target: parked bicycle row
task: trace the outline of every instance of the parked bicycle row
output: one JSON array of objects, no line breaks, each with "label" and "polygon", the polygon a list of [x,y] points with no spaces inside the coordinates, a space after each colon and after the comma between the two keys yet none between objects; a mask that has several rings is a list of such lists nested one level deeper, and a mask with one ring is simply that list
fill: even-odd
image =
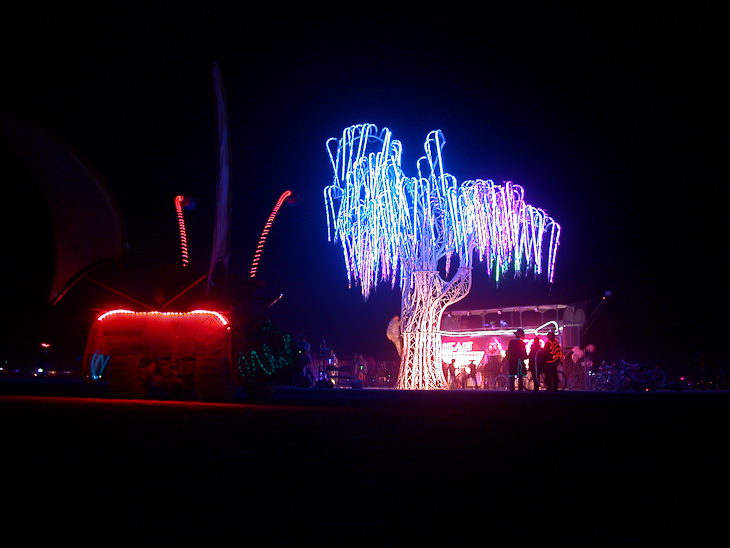
[{"label": "parked bicycle row", "polygon": [[[660,368],[651,368],[642,364],[632,364],[622,360],[613,364],[603,363],[597,368],[582,366],[558,369],[558,391],[567,390],[626,391],[654,391],[667,386],[665,373]],[[504,367],[499,369],[495,375],[488,375],[486,368],[476,367],[473,372],[468,368],[458,372],[449,383],[449,388],[500,390],[510,390],[510,382],[514,390],[546,390],[545,374],[540,374],[537,388],[532,372],[528,370],[516,375],[509,375]]]}]

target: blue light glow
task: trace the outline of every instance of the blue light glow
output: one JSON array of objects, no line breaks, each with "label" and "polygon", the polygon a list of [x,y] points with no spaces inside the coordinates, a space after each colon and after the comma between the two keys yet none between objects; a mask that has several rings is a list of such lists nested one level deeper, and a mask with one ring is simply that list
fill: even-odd
[{"label": "blue light glow", "polygon": [[[471,267],[474,251],[494,278],[499,279],[511,266],[518,272],[530,270],[537,275],[542,273],[545,259],[548,281],[553,282],[556,250],[559,244],[560,226],[543,210],[524,203],[524,188],[510,182],[499,185],[490,180],[470,180],[458,185],[456,178],[444,171],[442,153],[445,141],[440,130],[430,132],[424,144],[426,154],[417,163],[417,177],[406,177],[401,167],[402,146],[386,127],[380,131],[372,123],[345,128],[341,139],[328,139],[327,146],[334,173],[333,183],[324,190],[329,240],[342,242],[344,258],[350,282],[360,285],[366,299],[380,281],[386,281],[395,286],[400,272],[402,282],[415,270],[434,270],[439,259],[446,258],[448,270],[453,255],[458,255],[462,266]],[[543,242],[546,238],[549,242],[546,250]]]}]

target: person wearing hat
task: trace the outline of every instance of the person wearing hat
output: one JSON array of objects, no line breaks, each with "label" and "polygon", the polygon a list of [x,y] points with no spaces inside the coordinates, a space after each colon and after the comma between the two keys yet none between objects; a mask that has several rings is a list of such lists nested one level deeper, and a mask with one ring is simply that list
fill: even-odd
[{"label": "person wearing hat", "polygon": [[[509,385],[509,390],[514,392],[514,381],[517,376],[524,374],[524,368],[523,363],[528,357],[524,340],[525,335],[523,329],[520,328],[515,331],[515,338],[510,341],[506,353],[506,358],[508,363]],[[518,389],[522,391],[522,382],[518,382]]]}]

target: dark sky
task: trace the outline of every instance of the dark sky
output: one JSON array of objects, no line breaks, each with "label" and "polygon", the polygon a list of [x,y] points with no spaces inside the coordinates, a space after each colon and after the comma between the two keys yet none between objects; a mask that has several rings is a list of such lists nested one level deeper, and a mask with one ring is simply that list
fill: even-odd
[{"label": "dark sky", "polygon": [[[338,352],[393,353],[384,333],[389,318],[399,311],[399,294],[385,285],[367,302],[348,286],[340,249],[327,242],[322,190],[333,179],[324,142],[351,124],[369,122],[389,127],[404,146],[404,171],[412,176],[427,132],[441,128],[446,138],[445,169],[461,180],[480,178],[514,182],[525,187],[527,202],[543,208],[563,226],[554,285],[533,278],[507,279],[497,286],[478,271],[471,295],[455,308],[565,303],[594,299],[610,289],[614,295],[587,337],[602,350],[636,359],[691,354],[703,336],[722,333],[727,325],[723,259],[727,233],[719,168],[721,79],[719,15],[693,7],[615,3],[567,9],[520,1],[501,8],[435,6],[417,9],[364,3],[361,8],[295,8],[273,3],[246,9],[235,4],[138,8],[103,5],[76,10],[67,7],[19,8],[4,20],[2,110],[47,128],[76,149],[101,173],[117,198],[127,223],[131,264],[140,271],[180,260],[173,196],[191,194],[198,204],[187,216],[192,263],[205,270],[210,254],[216,175],[215,115],[210,66],[219,63],[226,87],[232,140],[233,204],[232,271],[245,276],[265,221],[281,192],[290,189],[302,196],[298,206],[281,209],[266,245],[258,275],[272,293],[285,295],[270,311],[278,324],[315,342],[324,338]],[[82,345],[92,308],[103,306],[89,286],[80,283],[51,311],[41,302],[50,282],[44,266],[44,230],[32,230],[27,220],[38,213],[38,193],[4,153],[4,296],[3,351],[26,339],[56,336],[72,352]]]}]

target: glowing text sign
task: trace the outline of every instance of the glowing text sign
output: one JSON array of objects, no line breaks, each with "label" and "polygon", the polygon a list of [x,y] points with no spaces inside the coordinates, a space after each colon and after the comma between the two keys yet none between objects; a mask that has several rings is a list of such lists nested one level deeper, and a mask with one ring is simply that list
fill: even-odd
[{"label": "glowing text sign", "polygon": [[441,356],[444,363],[451,363],[453,360],[456,367],[466,367],[472,362],[476,365],[480,364],[485,353],[483,351],[473,350],[473,341],[453,342],[443,342]]}]

